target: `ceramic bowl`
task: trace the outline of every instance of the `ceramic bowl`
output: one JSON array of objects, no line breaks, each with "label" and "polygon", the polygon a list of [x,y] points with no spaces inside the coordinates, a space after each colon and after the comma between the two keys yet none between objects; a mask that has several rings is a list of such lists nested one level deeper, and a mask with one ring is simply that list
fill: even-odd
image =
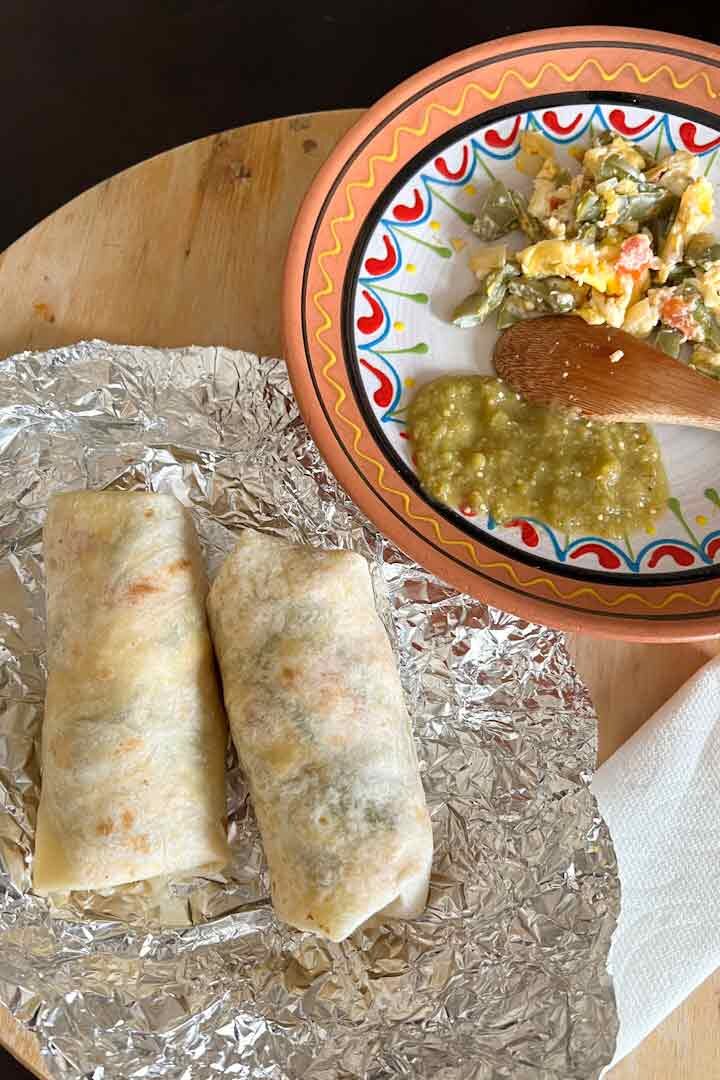
[{"label": "ceramic bowl", "polygon": [[535,129],[552,142],[561,161],[574,146],[587,146],[590,129],[613,131],[661,156],[681,147],[701,156],[703,171],[716,186],[720,183],[720,49],[694,40],[627,29],[593,27],[550,30],[498,40],[450,57],[405,82],[375,105],[338,145],[307,194],[291,239],[284,288],[284,329],[290,373],[301,410],[327,462],[345,488],[379,528],[421,564],[459,589],[532,619],[560,627],[643,640],[688,640],[720,632],[720,434],[686,428],[656,427],[672,494],[654,532],[629,535],[621,542],[594,535],[568,537],[541,520],[526,518],[501,525],[484,515],[473,516],[443,506],[426,496],[417,482],[404,416],[415,389],[444,372],[492,373],[493,325],[465,331],[450,324],[449,313],[474,285],[468,257],[483,246],[471,228],[479,196],[492,175],[529,190],[530,182],[515,168],[521,131]]}]

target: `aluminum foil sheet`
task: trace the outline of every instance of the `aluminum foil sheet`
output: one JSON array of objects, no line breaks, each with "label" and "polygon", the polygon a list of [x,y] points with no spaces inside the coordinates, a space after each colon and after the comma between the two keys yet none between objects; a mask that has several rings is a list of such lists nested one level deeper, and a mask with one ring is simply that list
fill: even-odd
[{"label": "aluminum foil sheet", "polygon": [[[283,363],[219,348],[156,350],[91,342],[42,354],[21,354],[0,366],[0,997],[16,1018],[37,1032],[52,1075],[107,1080],[203,1080],[218,1077],[324,1080],[406,1078],[417,1080],[541,1080],[595,1077],[612,1055],[618,1022],[605,962],[620,900],[614,852],[588,787],[596,746],[596,719],[559,635],[460,595],[408,560],[366,520],[328,473],[298,414]],[[228,749],[228,803],[233,859],[225,875],[189,881],[165,881],[44,901],[30,891],[33,838],[40,777],[38,751],[45,682],[44,584],[41,531],[49,493],[84,486],[173,492],[194,514],[212,576],[241,528],[249,526],[310,544],[355,548],[372,561],[378,602],[396,650],[415,730],[435,836],[435,860],[429,904],[422,919],[361,930],[339,946],[277,923],[268,899],[268,880],[257,828],[234,753]]]}]

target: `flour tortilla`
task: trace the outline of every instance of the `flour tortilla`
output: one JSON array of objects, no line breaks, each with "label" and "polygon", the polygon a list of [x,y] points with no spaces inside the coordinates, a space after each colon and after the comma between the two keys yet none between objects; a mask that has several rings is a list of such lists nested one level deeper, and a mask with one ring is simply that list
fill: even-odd
[{"label": "flour tortilla", "polygon": [[44,533],[48,618],[48,687],[42,739],[42,786],[36,838],[33,885],[38,893],[101,889],[154,876],[222,867],[229,859],[224,820],[224,755],[226,729],[204,608],[207,588],[196,535],[189,515],[173,496],[122,492],[73,492],[51,498]]},{"label": "flour tortilla", "polygon": [[223,566],[209,594],[208,611],[233,738],[248,781],[271,875],[273,904],[279,919],[339,942],[374,915],[415,918],[425,907],[432,854],[432,833],[402,689],[388,637],[376,613],[367,562],[355,553],[298,547],[248,530]]}]

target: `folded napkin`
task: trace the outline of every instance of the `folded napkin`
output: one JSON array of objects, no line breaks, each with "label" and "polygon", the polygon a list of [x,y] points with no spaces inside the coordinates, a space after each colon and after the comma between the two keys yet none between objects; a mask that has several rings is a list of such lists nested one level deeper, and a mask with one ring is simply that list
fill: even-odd
[{"label": "folded napkin", "polygon": [[720,657],[709,662],[597,771],[591,786],[614,841],[621,886],[621,913],[609,955],[609,969],[614,981],[620,1027],[613,1065],[626,1055],[720,965],[720,697]]}]

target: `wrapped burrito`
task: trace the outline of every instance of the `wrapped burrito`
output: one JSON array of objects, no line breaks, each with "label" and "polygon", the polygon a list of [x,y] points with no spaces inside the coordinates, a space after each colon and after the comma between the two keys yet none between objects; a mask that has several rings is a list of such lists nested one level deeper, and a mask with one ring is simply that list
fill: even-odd
[{"label": "wrapped burrito", "polygon": [[229,858],[224,821],[224,756],[226,729],[205,614],[206,584],[196,535],[189,515],[173,496],[122,492],[75,492],[52,497],[44,532],[48,619],[48,686],[42,738],[42,786],[36,837],[34,887],[39,893],[103,888],[165,874],[221,867]]},{"label": "wrapped burrito", "polygon": [[367,562],[357,554],[300,547],[247,531],[214,580],[208,600],[211,630],[220,668],[232,735],[248,781],[270,871],[273,904],[279,919],[339,942],[374,915],[414,917],[425,907],[432,854],[432,833],[402,689],[388,638],[376,612]]}]

